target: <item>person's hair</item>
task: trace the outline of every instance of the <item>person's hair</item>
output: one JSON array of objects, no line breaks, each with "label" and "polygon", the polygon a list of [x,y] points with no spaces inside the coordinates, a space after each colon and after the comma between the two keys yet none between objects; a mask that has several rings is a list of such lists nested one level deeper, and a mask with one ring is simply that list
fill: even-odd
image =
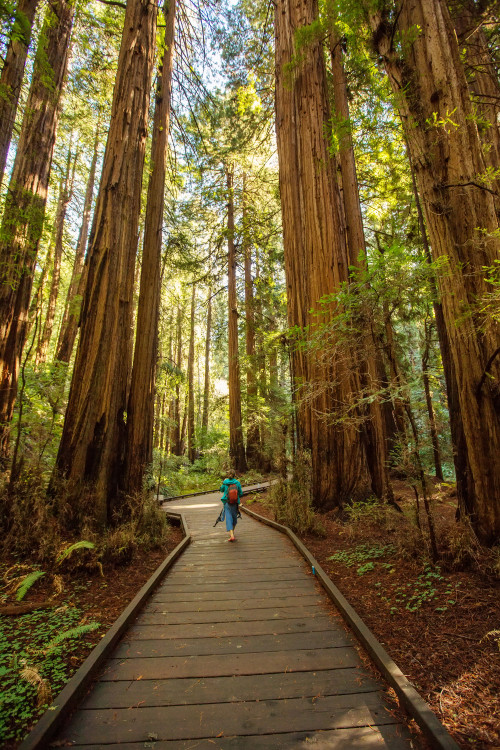
[{"label": "person's hair", "polygon": [[228,478],[235,478],[236,474],[234,470],[230,470],[228,473]]}]

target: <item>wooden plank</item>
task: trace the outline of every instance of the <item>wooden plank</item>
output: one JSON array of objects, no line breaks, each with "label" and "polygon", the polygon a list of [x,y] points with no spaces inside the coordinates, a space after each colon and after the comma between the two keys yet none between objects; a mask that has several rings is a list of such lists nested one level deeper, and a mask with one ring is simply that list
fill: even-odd
[{"label": "wooden plank", "polygon": [[209,655],[205,656],[167,657],[127,659],[109,659],[101,680],[168,679],[173,678],[196,677],[229,676],[243,674],[262,674],[278,672],[313,671],[327,669],[347,668],[358,666],[360,661],[355,649],[347,647],[267,653],[263,656],[252,654]]},{"label": "wooden plank", "polygon": [[277,609],[275,608],[239,611],[209,612],[187,612],[183,613],[155,612],[145,612],[141,617],[141,622],[149,624],[213,623],[238,622],[244,622],[256,620],[274,620],[290,618],[294,619],[307,617],[312,618],[325,614],[321,608],[313,607],[298,607],[293,607]]},{"label": "wooden plank", "polygon": [[278,583],[281,581],[299,581],[303,580],[304,574],[299,571],[282,571],[274,573],[270,570],[256,570],[243,573],[232,571],[228,571],[211,576],[207,576],[198,574],[180,573],[174,573],[171,580],[176,583],[189,587],[192,582],[195,586],[204,583],[212,581],[222,583],[238,580],[242,586],[251,581],[256,582],[268,581],[270,583]]},{"label": "wooden plank", "polygon": [[19,746],[19,750],[36,750],[47,747],[49,741],[73,709],[104,662],[131,622],[142,608],[144,603],[159,584],[163,577],[173,564],[177,558],[190,543],[192,537],[188,535],[182,540],[160,565],[121,614],[70,680],[66,684],[50,708],[40,719],[32,730]]},{"label": "wooden plank", "polygon": [[125,691],[122,682],[99,682],[85,700],[82,708],[127,708],[133,706],[189,705],[208,703],[226,703],[253,700],[258,696],[260,700],[268,700],[368,692],[379,689],[379,685],[359,668],[342,669],[311,672],[278,673],[262,675],[242,675],[225,677],[173,679],[157,681],[153,680],[137,680],[127,683]]},{"label": "wooden plank", "polygon": [[329,617],[320,615],[313,618],[253,621],[243,622],[238,621],[222,623],[202,623],[190,624],[188,629],[185,624],[171,625],[161,624],[160,628],[155,624],[145,624],[142,615],[137,619],[135,624],[129,631],[131,637],[149,639],[154,632],[156,638],[169,639],[182,639],[187,640],[200,637],[223,637],[291,633],[309,633],[329,629],[333,623]]},{"label": "wooden plank", "polygon": [[192,739],[235,734],[246,735],[301,731],[310,731],[363,726],[392,724],[396,721],[387,710],[378,693],[364,693],[355,695],[321,697],[314,701],[302,698],[276,701],[253,701],[233,704],[229,712],[227,704],[206,704],[202,706],[149,707],[128,709],[91,709],[79,712],[65,734],[65,738],[71,742],[94,742],[147,741],[153,734],[157,740],[180,739]]},{"label": "wooden plank", "polygon": [[320,595],[316,590],[313,584],[308,586],[299,588],[295,586],[284,586],[276,590],[276,588],[264,588],[244,589],[244,597],[242,597],[241,587],[236,588],[228,592],[226,589],[215,591],[202,589],[195,592],[191,591],[170,592],[161,590],[154,597],[154,602],[184,602],[209,600],[214,601],[221,601],[234,599],[240,601],[246,601],[254,599],[272,599],[277,596],[281,596],[285,593],[287,597],[291,597],[295,599],[304,595],[304,593]]},{"label": "wooden plank", "polygon": [[259,516],[248,510],[249,515],[253,515],[264,523],[285,533],[309,564],[315,567],[317,577],[336,606],[384,677],[395,691],[401,703],[420,727],[430,742],[432,747],[441,750],[458,750],[457,744],[411,683],[407,679],[354,609],[348,602],[301,540],[288,528]]},{"label": "wooden plank", "polygon": [[[158,588],[158,592],[162,592],[183,593],[187,590],[191,593],[195,594],[201,591],[211,592],[220,591],[241,591],[242,587],[237,580],[230,582],[223,583],[215,582],[193,584],[186,588],[184,585],[174,583],[173,577],[170,581],[166,581]],[[292,588],[295,590],[309,590],[318,591],[314,579],[304,577],[303,580],[295,581],[282,581],[279,588]],[[245,582],[245,591],[252,591],[264,588],[271,590],[267,582]]]},{"label": "wooden plank", "polygon": [[[237,574],[243,568],[253,570],[283,570],[281,569],[305,571],[306,567],[303,562],[284,559],[275,562],[267,563],[245,555],[238,558],[237,565]],[[176,566],[175,571],[176,574],[180,572],[192,574],[194,572],[198,572],[214,574],[225,571],[229,569],[231,573],[235,572],[234,560],[229,557],[227,559],[219,557],[217,562],[211,562],[209,571],[206,570],[206,561],[186,561],[184,564]]]},{"label": "wooden plank", "polygon": [[343,632],[330,630],[313,633],[287,633],[278,635],[244,636],[213,638],[188,639],[184,641],[160,639],[134,639],[132,634],[127,635],[114,654],[114,658],[125,658],[169,656],[245,653],[256,653],[293,650],[294,651],[315,648],[333,648],[353,645],[353,639]]},{"label": "wooden plank", "polygon": [[221,600],[217,601],[209,599],[195,601],[173,602],[168,599],[163,601],[153,597],[147,605],[144,611],[193,612],[204,612],[215,611],[219,613],[232,610],[244,610],[247,604],[254,610],[262,608],[268,609],[271,606],[277,609],[298,606],[311,606],[322,604],[322,601],[317,594],[304,594],[299,597],[280,597],[245,600],[244,596],[240,599]]},{"label": "wooden plank", "polygon": [[[288,733],[262,735],[236,736],[190,740],[156,741],[150,744],[156,750],[288,750],[292,748],[318,750],[388,750],[411,750],[414,746],[409,732],[400,725],[390,725],[340,729],[325,731]],[[106,744],[106,750],[142,750],[146,746],[144,742],[136,743]],[[104,750],[102,745],[87,744],[85,745],[71,745],[76,750]]]}]

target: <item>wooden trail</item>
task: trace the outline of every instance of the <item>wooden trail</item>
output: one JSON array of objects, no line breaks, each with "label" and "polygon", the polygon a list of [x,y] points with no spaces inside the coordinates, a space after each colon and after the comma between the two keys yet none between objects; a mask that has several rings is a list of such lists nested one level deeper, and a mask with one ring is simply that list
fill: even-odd
[{"label": "wooden trail", "polygon": [[52,744],[94,750],[98,748],[217,749],[257,750],[261,748],[367,749],[411,748],[409,732],[395,720],[383,699],[384,686],[373,679],[363,667],[354,642],[300,555],[285,536],[246,516],[237,524],[237,543],[227,543],[224,523],[212,528],[220,508],[219,493],[171,502],[168,510],[183,511],[194,540],[164,579],[112,655],[95,686]]}]

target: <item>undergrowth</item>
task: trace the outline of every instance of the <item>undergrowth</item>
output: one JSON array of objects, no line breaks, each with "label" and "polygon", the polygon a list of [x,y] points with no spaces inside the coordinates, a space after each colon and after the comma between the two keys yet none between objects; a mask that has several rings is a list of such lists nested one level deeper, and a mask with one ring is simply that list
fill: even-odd
[{"label": "undergrowth", "polygon": [[47,709],[53,698],[64,686],[75,670],[81,659],[82,653],[92,648],[92,643],[85,640],[85,636],[101,627],[98,622],[87,622],[82,611],[69,603],[49,610],[38,610],[14,618],[3,616],[0,621],[0,736],[5,742],[21,740],[29,727]]},{"label": "undergrowth", "polygon": [[[161,547],[167,541],[169,528],[165,513],[160,508],[153,494],[145,491],[133,496],[125,496],[115,510],[108,526],[103,530],[95,519],[95,501],[91,488],[58,481],[48,493],[42,476],[32,472],[23,474],[13,487],[4,486],[0,491],[0,552],[4,555],[15,555],[51,566],[59,555],[58,565],[69,571],[78,567],[94,571],[99,570],[102,564],[113,565],[129,562],[139,549],[148,550]],[[77,556],[71,553],[76,549],[81,550]]]},{"label": "undergrowth", "polygon": [[324,528],[312,507],[311,455],[305,451],[298,451],[296,455],[293,470],[293,476],[291,480],[282,478],[270,488],[268,495],[268,504],[272,510],[276,521],[289,527],[298,534],[313,533],[324,536]]}]

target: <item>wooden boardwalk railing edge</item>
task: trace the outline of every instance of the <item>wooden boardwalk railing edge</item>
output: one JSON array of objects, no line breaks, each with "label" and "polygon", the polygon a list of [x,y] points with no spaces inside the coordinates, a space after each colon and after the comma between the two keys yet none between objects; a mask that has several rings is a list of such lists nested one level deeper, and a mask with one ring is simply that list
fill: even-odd
[{"label": "wooden boardwalk railing edge", "polygon": [[167,512],[168,517],[179,521],[185,535],[183,539],[165,559],[106,633],[81,666],[69,681],[21,744],[17,750],[45,750],[57,731],[77,704],[124,633],[162,579],[191,541],[191,535],[182,513]]},{"label": "wooden boardwalk railing edge", "polygon": [[410,717],[414,719],[425,735],[432,747],[438,750],[459,750],[459,747],[428,705],[408,680],[377,639],[332,581],[308,549],[290,528],[262,516],[242,505],[242,510],[251,517],[282,532],[288,536],[297,549],[315,571],[315,575],[339,611],[375,664],[387,682],[394,690]]}]

